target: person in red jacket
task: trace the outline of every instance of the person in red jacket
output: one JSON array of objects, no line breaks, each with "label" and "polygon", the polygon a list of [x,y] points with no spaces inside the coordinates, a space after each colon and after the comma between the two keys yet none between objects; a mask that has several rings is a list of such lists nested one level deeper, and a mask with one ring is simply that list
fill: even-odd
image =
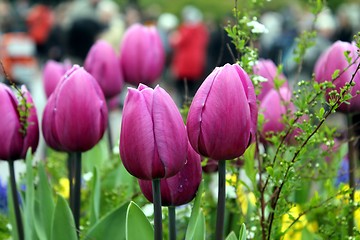
[{"label": "person in red jacket", "polygon": [[206,58],[207,46],[209,38],[208,30],[202,20],[202,14],[200,10],[193,6],[185,6],[182,12],[183,23],[179,26],[178,30],[171,36],[170,43],[173,49],[173,59],[171,65],[171,69],[173,74],[177,80],[176,85],[181,97],[183,103],[185,101],[187,96],[192,97],[201,83],[201,79],[204,73],[206,62]]}]

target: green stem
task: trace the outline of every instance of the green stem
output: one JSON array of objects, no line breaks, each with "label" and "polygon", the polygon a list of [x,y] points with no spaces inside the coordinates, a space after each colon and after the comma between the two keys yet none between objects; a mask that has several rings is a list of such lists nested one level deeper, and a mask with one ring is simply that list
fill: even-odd
[{"label": "green stem", "polygon": [[12,161],[8,161],[9,165],[10,178],[11,190],[12,197],[15,214],[16,221],[18,234],[19,240],[24,240],[24,233],[22,220],[18,195],[16,183],[14,167],[14,162]]},{"label": "green stem", "polygon": [[68,155],[67,164],[68,170],[69,188],[70,193],[69,196],[69,202],[70,208],[74,213],[74,182],[75,158],[75,153],[69,153]]},{"label": "green stem", "polygon": [[219,160],[219,166],[218,173],[219,171],[218,194],[217,217],[216,226],[216,240],[220,240],[224,239],[224,225],[225,205],[225,193],[226,187],[225,183],[226,167],[226,162],[225,160],[221,160],[220,162]]},{"label": "green stem", "polygon": [[169,219],[169,232],[170,240],[176,240],[176,215],[175,206],[170,206],[168,207]]},{"label": "green stem", "polygon": [[162,215],[161,198],[160,179],[155,179],[153,180],[152,181],[153,196],[154,212],[154,240],[162,240]]},{"label": "green stem", "polygon": [[[355,176],[356,162],[355,155],[354,138],[354,134],[352,128],[351,130],[352,122],[352,117],[349,113],[347,116],[348,126],[348,137],[349,141],[348,142],[349,150],[348,154],[349,160],[349,173],[348,171],[349,176],[349,180],[350,196],[351,202],[354,203],[355,197]],[[350,206],[350,212],[348,220],[348,233],[349,237],[353,236],[354,220],[354,211],[353,206]]]},{"label": "green stem", "polygon": [[75,152],[76,156],[74,160],[75,164],[75,176],[73,190],[74,188],[74,208],[73,212],[76,230],[79,235],[80,225],[80,219],[81,199],[81,152]]}]

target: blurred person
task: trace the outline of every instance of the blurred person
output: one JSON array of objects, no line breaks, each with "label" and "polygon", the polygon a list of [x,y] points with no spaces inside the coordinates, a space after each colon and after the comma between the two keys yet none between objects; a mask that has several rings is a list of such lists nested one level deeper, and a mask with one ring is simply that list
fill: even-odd
[{"label": "blurred person", "polygon": [[100,0],[79,0],[73,2],[69,8],[69,12],[67,18],[68,23],[66,29],[66,51],[68,55],[72,62],[78,64],[82,65],[85,59],[87,54],[91,47],[99,37],[101,33],[105,30],[106,26],[100,21],[97,9]]},{"label": "blurred person", "polygon": [[28,33],[33,40],[36,44],[37,50],[38,55],[43,57],[46,52],[46,42],[54,22],[54,14],[51,8],[44,4],[35,4],[30,10],[26,18],[26,22],[28,29]]},{"label": "blurred person", "polygon": [[140,8],[136,5],[132,4],[128,4],[124,9],[124,17],[126,28],[130,26],[135,23],[139,23],[142,22],[142,14]]},{"label": "blurred person", "polygon": [[176,32],[171,36],[170,41],[174,51],[173,54],[173,59],[171,65],[172,72],[176,79],[176,85],[183,103],[186,98],[186,85],[188,90],[187,96],[193,97],[201,82],[201,78],[205,76],[206,52],[209,37],[207,29],[203,22],[203,16],[201,11],[195,7],[190,5],[184,7],[182,11],[182,23]]},{"label": "blurred person", "polygon": [[208,25],[209,35],[209,41],[207,51],[206,75],[210,74],[214,69],[216,67],[222,66],[227,63],[231,63],[231,64],[236,62],[237,52],[236,48],[228,34],[225,29],[225,28],[229,23],[234,21],[234,18],[230,15],[228,15],[220,22],[214,20],[210,20],[207,25]]},{"label": "blurred person", "polygon": [[339,40],[349,42],[353,41],[353,37],[359,30],[360,32],[360,5],[355,3],[349,4],[351,3],[346,3],[341,5],[338,9],[336,14],[338,25],[334,40]]},{"label": "blurred person", "polygon": [[110,43],[113,48],[117,51],[121,41],[123,34],[125,30],[125,23],[121,14],[120,13],[118,4],[111,0],[104,0],[99,2],[97,6],[97,14],[100,21],[107,28],[100,34],[99,38],[100,38]]},{"label": "blurred person", "polygon": [[[307,49],[303,58],[301,69],[301,73],[298,73],[298,64],[294,60],[294,50],[296,46],[296,43],[293,44],[292,49],[284,58],[284,72],[288,77],[292,86],[298,81],[303,80],[309,80],[312,78],[312,74],[314,70],[314,66],[317,60],[321,54],[323,52],[331,45],[334,34],[335,34],[336,26],[335,18],[329,9],[325,8],[319,14],[316,19],[314,23],[314,27],[317,32],[314,45]],[[311,26],[305,23],[299,27],[300,31],[309,30]],[[304,25],[306,29],[300,28]]]}]

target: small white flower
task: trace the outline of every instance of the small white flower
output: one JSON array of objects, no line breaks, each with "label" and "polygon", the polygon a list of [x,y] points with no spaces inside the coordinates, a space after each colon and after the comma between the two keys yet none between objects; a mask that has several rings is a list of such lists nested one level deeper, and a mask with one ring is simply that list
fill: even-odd
[{"label": "small white flower", "polygon": [[248,21],[247,26],[252,27],[252,33],[256,33],[260,34],[263,33],[267,33],[269,32],[267,28],[262,24],[255,20],[249,22]]},{"label": "small white flower", "polygon": [[84,174],[83,177],[83,178],[86,182],[91,180],[93,176],[93,173],[92,172],[88,172]]}]

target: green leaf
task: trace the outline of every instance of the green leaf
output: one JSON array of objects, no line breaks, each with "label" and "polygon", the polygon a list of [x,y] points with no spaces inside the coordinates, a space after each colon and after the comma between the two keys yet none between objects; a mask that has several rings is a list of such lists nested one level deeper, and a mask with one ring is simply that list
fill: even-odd
[{"label": "green leaf", "polygon": [[336,69],[333,73],[332,75],[332,79],[336,79],[339,75],[340,70],[338,69]]},{"label": "green leaf", "polygon": [[109,153],[108,147],[106,141],[102,140],[97,144],[90,150],[86,152],[82,153],[83,165],[83,172],[89,172],[93,171],[94,167],[99,166],[103,166],[109,161],[105,161],[110,158]]},{"label": "green leaf", "polygon": [[202,219],[201,218],[200,213],[201,213],[200,209],[201,201],[203,190],[203,182],[202,182],[199,187],[194,203],[191,214],[188,226],[187,228],[186,235],[185,239],[197,239],[194,237],[199,236],[199,233],[196,232],[202,230],[196,228],[200,228]]},{"label": "green leaf", "polygon": [[30,240],[36,238],[36,233],[35,226],[33,218],[34,218],[35,198],[34,185],[34,179],[32,162],[32,158],[31,149],[29,148],[27,152],[26,159],[26,187],[24,205],[24,231],[25,239]]},{"label": "green leaf", "polygon": [[274,171],[273,167],[269,166],[266,167],[266,171],[272,178],[274,175]]},{"label": "green leaf", "polygon": [[154,231],[152,226],[147,218],[137,204],[133,202],[130,202],[130,203],[127,210],[126,219],[126,239],[129,240],[136,240],[141,239],[152,240],[154,237]]},{"label": "green leaf", "polygon": [[91,199],[90,208],[91,206],[90,213],[90,226],[92,226],[98,221],[100,213],[100,198],[101,194],[100,187],[100,180],[98,172],[96,167],[94,167],[93,174],[91,194]]},{"label": "green leaf", "polygon": [[225,240],[238,240],[238,239],[235,233],[233,231],[231,232],[230,233],[226,238]]},{"label": "green leaf", "polygon": [[256,183],[256,172],[257,172],[255,168],[255,159],[254,161],[255,155],[256,146],[255,144],[251,144],[247,149],[244,154],[243,157],[244,155],[245,162],[244,167],[246,174],[249,178],[253,184]]},{"label": "green leaf", "polygon": [[39,177],[39,182],[35,194],[36,199],[35,200],[35,219],[34,223],[35,225],[35,229],[40,239],[50,239],[51,231],[51,223],[50,219],[52,219],[55,205],[51,189],[48,180],[43,163],[40,162],[38,171]]},{"label": "green leaf", "polygon": [[62,196],[58,195],[58,197],[52,221],[52,223],[51,240],[77,240],[77,236],[76,231],[74,219],[70,209],[66,201]]},{"label": "green leaf", "polygon": [[8,182],[7,193],[8,210],[9,222],[12,226],[11,235],[13,240],[17,240],[19,239],[18,235],[16,219],[13,201],[12,192],[12,188],[10,182],[10,181]]},{"label": "green leaf", "polygon": [[126,240],[126,232],[125,227],[127,210],[128,210],[129,203],[125,203],[105,216],[101,219],[89,230],[84,239],[87,240]]},{"label": "green leaf", "polygon": [[202,210],[200,208],[200,212],[199,212],[197,224],[196,231],[195,231],[193,239],[196,240],[205,240],[206,238],[206,230],[205,217]]},{"label": "green leaf", "polygon": [[246,235],[247,235],[246,227],[244,223],[243,222],[240,228],[239,236],[239,240],[245,240],[247,239]]}]

